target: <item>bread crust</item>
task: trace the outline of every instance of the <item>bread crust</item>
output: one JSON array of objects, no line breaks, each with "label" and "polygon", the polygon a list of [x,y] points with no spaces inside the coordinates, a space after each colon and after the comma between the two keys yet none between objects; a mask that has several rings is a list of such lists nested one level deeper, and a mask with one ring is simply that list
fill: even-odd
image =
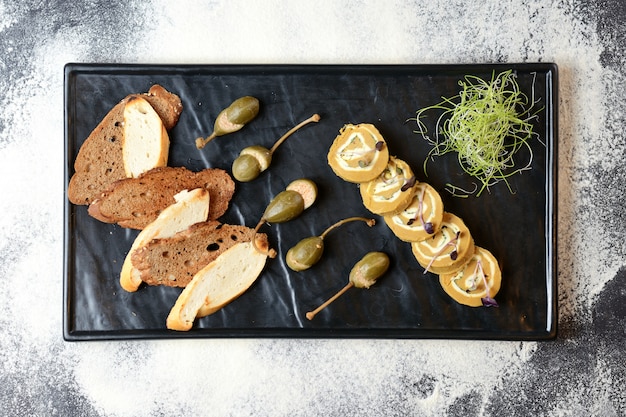
[{"label": "bread crust", "polygon": [[75,172],[71,177],[68,187],[68,198],[72,204],[83,205],[90,204],[100,192],[113,182],[126,177],[123,164],[122,149],[123,123],[123,113],[127,100],[133,96],[128,96],[114,107],[94,129],[79,149],[74,165]]},{"label": "bread crust", "polygon": [[182,291],[167,317],[166,324],[168,329],[180,331],[187,331],[191,329],[196,318],[212,314],[234,300],[246,291],[254,283],[261,273],[267,260],[267,254],[257,251],[252,242],[239,242],[221,255],[198,272],[188,286]]},{"label": "bread crust", "polygon": [[160,85],[156,84],[150,88],[148,92],[141,96],[148,101],[162,120],[165,127],[168,131],[175,127],[178,122],[183,109],[183,105],[179,96],[171,92],[170,92]]},{"label": "bread crust", "polygon": [[227,210],[235,190],[235,184],[232,178],[225,170],[217,168],[208,168],[201,171],[195,172],[183,167],[161,167],[150,170],[136,178],[125,178],[115,182],[90,205],[88,211],[91,216],[106,223],[117,223],[123,227],[141,230],[148,224],[152,222],[164,208],[174,203],[174,196],[179,192],[185,189],[206,188],[209,192],[210,196],[209,219],[214,220],[222,216]]},{"label": "bread crust", "polygon": [[[254,229],[239,225],[223,224],[217,221],[209,221],[195,224],[171,237],[153,240],[134,252],[131,258],[133,266],[139,271],[142,281],[150,285],[161,285],[179,287],[186,287],[196,273],[237,243],[252,241],[255,237]],[[266,234],[260,233],[255,235],[260,247],[269,246]]]},{"label": "bread crust", "polygon": [[127,291],[132,292],[136,291],[140,286],[142,281],[139,271],[135,269],[132,263],[132,254],[137,250],[156,238],[163,238],[172,236],[196,223],[206,221],[209,209],[209,200],[210,196],[207,190],[203,188],[199,188],[192,190],[183,190],[175,196],[176,202],[163,210],[156,220],[143,229],[135,239],[124,261],[120,274],[120,286]]},{"label": "bread crust", "polygon": [[173,128],[177,123],[183,108],[180,98],[159,85],[153,85],[148,93],[128,95],[113,107],[98,124],[83,143],[80,148],[74,163],[74,172],[68,184],[67,195],[70,202],[77,205],[88,205],[114,182],[127,177],[124,167],[123,149],[124,139],[124,107],[132,100],[138,97],[145,99],[154,109],[161,119],[166,130]]}]

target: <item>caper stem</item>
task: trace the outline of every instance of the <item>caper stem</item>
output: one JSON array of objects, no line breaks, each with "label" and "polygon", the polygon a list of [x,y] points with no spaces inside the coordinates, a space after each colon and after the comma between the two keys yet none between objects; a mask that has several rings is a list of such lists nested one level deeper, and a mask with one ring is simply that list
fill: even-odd
[{"label": "caper stem", "polygon": [[327,234],[331,231],[340,226],[346,223],[353,221],[364,221],[370,227],[372,227],[376,223],[375,219],[368,218],[364,217],[354,216],[356,217],[350,217],[337,222],[329,227],[319,236],[320,238],[324,239]]},{"label": "caper stem", "polygon": [[306,317],[308,320],[312,320],[315,316],[318,313],[338,298],[349,289],[353,287],[355,285],[351,282],[350,282],[340,290],[333,296],[330,298],[316,309],[312,311],[306,313]]},{"label": "caper stem", "polygon": [[196,145],[197,149],[202,149],[205,145],[216,137],[216,132],[213,132],[211,135],[205,138],[199,137],[196,140]]},{"label": "caper stem", "polygon": [[317,122],[320,120],[320,116],[318,114],[314,114],[314,115],[295,126],[286,133],[280,138],[275,143],[270,150],[270,155],[291,135],[302,127],[309,123],[313,122]]},{"label": "caper stem", "polygon": [[275,258],[276,254],[277,254],[275,250],[270,248],[267,250],[262,250],[262,249],[258,247],[257,242],[256,236],[258,233],[258,231],[263,224],[267,221],[263,218],[262,218],[255,227],[254,230],[254,234],[252,242],[253,246],[256,251],[269,257],[270,258]]}]

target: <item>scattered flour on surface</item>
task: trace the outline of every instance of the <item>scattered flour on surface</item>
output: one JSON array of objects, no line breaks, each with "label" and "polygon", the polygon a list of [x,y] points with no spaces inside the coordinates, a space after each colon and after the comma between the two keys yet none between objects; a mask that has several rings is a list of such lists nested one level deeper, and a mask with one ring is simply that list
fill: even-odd
[{"label": "scattered flour on surface", "polygon": [[[78,390],[103,415],[304,415],[318,411],[333,412],[387,410],[389,415],[401,415],[403,411],[442,416],[453,401],[478,392],[482,408],[489,399],[488,393],[524,367],[538,349],[535,342],[316,340],[223,340],[66,343],[60,342],[62,298],[62,207],[61,196],[63,160],[62,67],[65,62],[108,58],[107,52],[94,51],[78,42],[85,27],[67,27],[45,40],[34,51],[33,73],[9,88],[1,119],[11,121],[2,142],[4,163],[0,165],[1,191],[13,200],[0,202],[0,240],[3,244],[3,259],[15,262],[1,267],[4,281],[21,284],[0,286],[0,296],[13,301],[3,312],[22,319],[20,323],[2,319],[7,337],[0,342],[3,351],[23,350],[16,356],[3,355],[3,369],[13,372],[28,365],[26,353],[34,351],[51,363],[69,366]],[[185,7],[145,7],[148,36],[141,36],[126,61],[186,63],[442,63],[512,61],[555,61],[560,67],[559,203],[559,283],[561,315],[587,320],[594,298],[620,267],[625,245],[614,248],[602,233],[585,233],[588,229],[606,232],[608,225],[595,215],[597,171],[611,173],[625,152],[626,142],[612,136],[621,120],[606,113],[608,100],[624,101],[624,75],[608,71],[599,64],[601,49],[590,22],[585,24],[565,0],[550,8],[520,2],[488,0],[460,12],[459,4],[441,0],[426,3],[347,1],[342,9],[334,2],[323,0],[310,9],[294,3],[266,2],[262,5],[240,1],[199,4],[184,1]],[[23,166],[29,166],[31,177],[43,179],[36,185],[27,178],[11,174]],[[563,400],[563,410],[571,410],[580,393]],[[23,190],[34,188],[41,199],[35,205]],[[597,364],[599,382],[611,379]],[[601,254],[617,249],[619,253],[609,259]],[[0,32],[12,22],[0,19]],[[115,44],[99,44],[99,48],[116,48]],[[4,17],[4,3],[0,3],[0,16]],[[470,360],[472,366],[458,366]]]}]

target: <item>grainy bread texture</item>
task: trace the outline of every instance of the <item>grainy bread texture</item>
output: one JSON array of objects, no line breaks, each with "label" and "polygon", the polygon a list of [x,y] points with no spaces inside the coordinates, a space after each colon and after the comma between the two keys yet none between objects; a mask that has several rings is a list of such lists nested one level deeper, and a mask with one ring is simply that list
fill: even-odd
[{"label": "grainy bread texture", "polygon": [[126,178],[115,182],[90,205],[88,210],[90,215],[99,220],[108,223],[116,223],[125,228],[142,229],[154,220],[163,209],[174,203],[174,195],[185,189],[206,188],[210,195],[209,219],[214,220],[222,216],[227,210],[235,189],[235,183],[226,171],[218,168],[208,168],[198,172],[191,171],[184,167],[160,167],[149,171],[136,178]]},{"label": "grainy bread texture", "polygon": [[207,265],[197,273],[187,287],[182,291],[167,318],[166,324],[168,329],[180,331],[187,331],[191,329],[196,318],[211,314],[220,309],[241,295],[254,283],[261,273],[267,260],[267,254],[257,251],[251,242],[241,242],[233,246],[212,262]]},{"label": "grainy bread texture", "polygon": [[182,110],[182,104],[179,97],[160,86],[154,85],[146,94],[134,94],[127,96],[111,109],[94,129],[83,143],[77,155],[74,165],[74,173],[71,178],[68,187],[68,198],[73,204],[82,205],[88,205],[104,190],[115,181],[127,177],[124,167],[123,151],[124,137],[124,110],[128,102],[135,97],[140,97],[149,102],[161,119],[167,131],[175,126]]},{"label": "grainy bread texture", "polygon": [[[167,238],[155,239],[133,252],[131,259],[134,268],[139,271],[142,281],[150,285],[160,285],[184,287],[188,284],[196,273],[237,243],[252,241],[255,237],[255,233],[254,229],[239,225],[222,224],[216,221],[210,221],[195,224],[185,230]],[[263,247],[268,246],[267,235],[260,233],[256,237],[257,242]]]},{"label": "grainy bread texture", "polygon": [[209,208],[209,194],[207,190],[203,188],[199,188],[190,191],[184,190],[175,195],[175,203],[164,209],[160,214],[155,221],[146,226],[138,235],[135,239],[124,261],[120,275],[120,286],[127,291],[132,292],[136,291],[139,287],[142,281],[140,276],[140,272],[133,267],[131,259],[133,253],[153,239],[170,237],[196,223],[203,222],[207,220]]},{"label": "grainy bread texture", "polygon": [[149,89],[148,93],[142,95],[142,97],[148,101],[157,113],[163,122],[166,129],[170,130],[175,127],[183,110],[183,106],[181,100],[178,95],[168,91],[160,85],[156,84]]}]

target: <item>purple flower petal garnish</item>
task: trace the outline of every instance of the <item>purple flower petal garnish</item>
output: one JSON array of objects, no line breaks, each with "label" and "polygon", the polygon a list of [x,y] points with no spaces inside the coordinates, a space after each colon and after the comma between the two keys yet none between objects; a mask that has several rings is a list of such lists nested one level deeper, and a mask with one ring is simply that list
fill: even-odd
[{"label": "purple flower petal garnish", "polygon": [[403,192],[408,190],[414,186],[416,182],[416,177],[414,176],[407,180],[406,181],[401,188],[401,192],[402,190]]},{"label": "purple flower petal garnish", "polygon": [[481,298],[482,303],[484,307],[499,307],[499,305],[496,300],[488,296],[487,297]]}]

